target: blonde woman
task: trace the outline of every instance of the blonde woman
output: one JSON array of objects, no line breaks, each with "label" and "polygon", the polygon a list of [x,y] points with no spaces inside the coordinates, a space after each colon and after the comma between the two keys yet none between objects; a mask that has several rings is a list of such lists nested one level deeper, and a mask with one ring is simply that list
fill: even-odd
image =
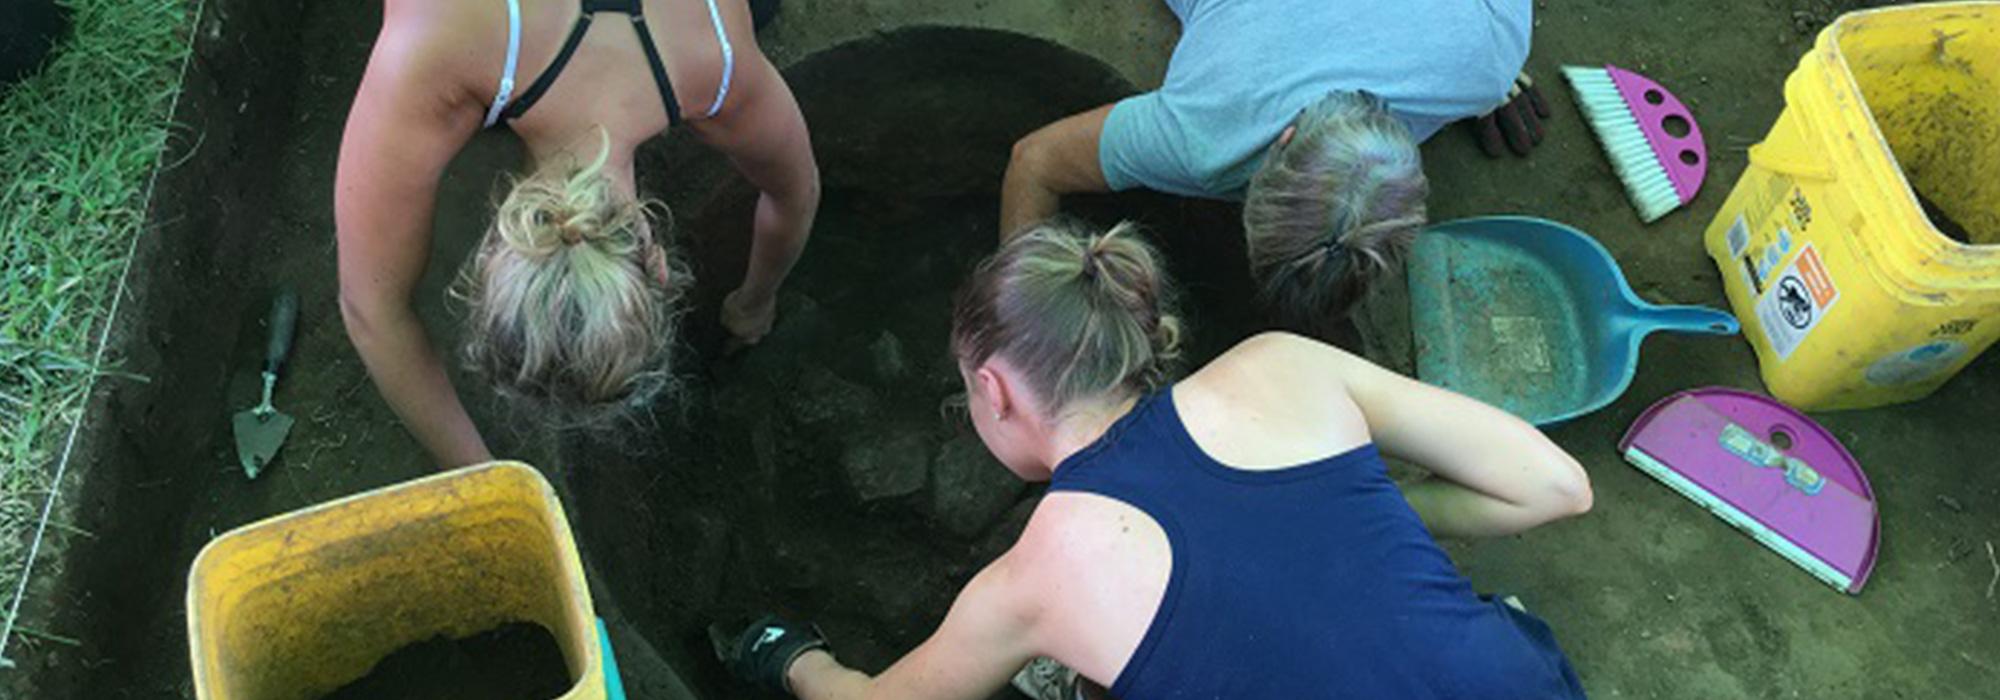
[{"label": "blonde woman", "polygon": [[[992,453],[1017,476],[1051,483],[1015,545],[970,581],[931,638],[876,677],[843,667],[815,629],[768,618],[744,631],[727,659],[739,677],[810,700],[986,698],[1013,679],[1037,698],[1073,698],[1074,687],[1052,692],[1035,680],[1054,665],[1041,661],[1015,676],[1033,657],[1050,657],[1123,700],[1182,698],[1580,698],[1583,690],[1547,626],[1515,605],[1476,595],[1432,536],[1500,537],[1588,511],[1593,499],[1587,475],[1572,457],[1520,419],[1471,399],[1415,382],[1317,341],[1278,332],[1250,338],[1177,383],[1168,380],[1181,333],[1155,255],[1124,226],[1102,235],[1044,225],[1024,232],[977,269],[956,300],[952,337],[975,430]],[[1389,480],[1384,455],[1428,466],[1435,477],[1406,486]]]},{"label": "blonde woman", "polygon": [[340,295],[347,330],[381,393],[437,462],[450,467],[492,457],[447,378],[442,360],[410,306],[410,295],[429,262],[432,216],[440,174],[476,131],[505,125],[522,138],[536,167],[507,197],[467,278],[474,308],[469,345],[473,362],[505,391],[586,420],[644,398],[664,370],[674,289],[679,286],[637,194],[632,162],[638,144],[681,124],[722,153],[762,192],[755,219],[751,260],[742,284],[725,299],[722,322],[737,339],[755,343],[774,323],[776,292],[805,245],[820,192],[806,126],[788,86],[757,48],[752,8],[742,0],[385,0],[384,22],[347,123],[336,184]]}]

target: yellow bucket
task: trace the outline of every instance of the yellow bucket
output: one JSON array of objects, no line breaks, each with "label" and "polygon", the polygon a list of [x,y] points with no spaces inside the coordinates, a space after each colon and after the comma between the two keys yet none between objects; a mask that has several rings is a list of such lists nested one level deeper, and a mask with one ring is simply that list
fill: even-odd
[{"label": "yellow bucket", "polygon": [[[1807,410],[1862,408],[1915,400],[1931,393],[2000,337],[2000,2],[1961,2],[1900,7],[1847,14],[1826,28],[1785,84],[1786,107],[1765,140],[1749,150],[1749,166],[1704,236],[1707,250],[1721,268],[1727,295],[1759,357],[1763,380],[1777,397]],[[1920,204],[1919,193],[1963,232],[1965,240],[1949,238]]]},{"label": "yellow bucket", "polygon": [[195,689],[201,700],[312,700],[360,678],[378,661],[403,646],[439,635],[460,639],[510,622],[532,622],[547,628],[557,640],[575,684],[560,700],[602,700],[606,697],[601,646],[580,559],[560,503],[541,474],[526,465],[502,462],[462,469],[334,501],[238,528],[208,543],[191,568],[187,597],[188,624]]}]

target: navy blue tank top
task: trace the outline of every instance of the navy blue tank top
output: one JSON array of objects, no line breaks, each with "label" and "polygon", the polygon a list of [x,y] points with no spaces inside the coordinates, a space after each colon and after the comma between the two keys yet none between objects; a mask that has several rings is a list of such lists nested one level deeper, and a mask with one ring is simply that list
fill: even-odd
[{"label": "navy blue tank top", "polygon": [[1499,601],[1476,595],[1388,477],[1381,457],[1372,445],[1296,467],[1257,472],[1232,469],[1200,450],[1179,417],[1168,390],[1147,396],[1100,439],[1056,468],[1050,490],[1101,494],[1138,508],[1160,523],[1172,548],[1172,572],[1162,601],[1144,637],[1110,690],[1118,700],[1316,698],[1568,698],[1584,696],[1574,673],[1544,623]]}]

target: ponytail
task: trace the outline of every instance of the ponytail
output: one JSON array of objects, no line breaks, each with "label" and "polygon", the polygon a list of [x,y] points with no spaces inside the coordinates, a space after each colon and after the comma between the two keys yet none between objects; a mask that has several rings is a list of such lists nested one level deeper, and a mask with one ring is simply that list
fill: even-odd
[{"label": "ponytail", "polygon": [[1044,224],[1014,238],[979,266],[956,297],[952,345],[960,362],[975,366],[996,355],[1005,357],[1027,376],[1032,388],[1056,410],[1080,399],[1152,391],[1166,384],[1179,357],[1182,325],[1175,314],[1172,288],[1153,249],[1142,240],[1136,226],[1127,221],[1099,235],[1073,223]]}]

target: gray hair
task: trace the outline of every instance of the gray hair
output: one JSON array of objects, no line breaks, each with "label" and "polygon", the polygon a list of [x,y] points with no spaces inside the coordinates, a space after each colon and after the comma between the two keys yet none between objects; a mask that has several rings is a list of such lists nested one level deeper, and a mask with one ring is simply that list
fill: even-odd
[{"label": "gray hair", "polygon": [[1406,126],[1389,112],[1381,99],[1367,92],[1335,91],[1306,109],[1295,122],[1295,133],[1289,142],[1274,145],[1248,187],[1243,215],[1251,270],[1265,308],[1281,326],[1327,339],[1376,279],[1399,263],[1401,251],[1426,222],[1427,182],[1416,143]]}]

